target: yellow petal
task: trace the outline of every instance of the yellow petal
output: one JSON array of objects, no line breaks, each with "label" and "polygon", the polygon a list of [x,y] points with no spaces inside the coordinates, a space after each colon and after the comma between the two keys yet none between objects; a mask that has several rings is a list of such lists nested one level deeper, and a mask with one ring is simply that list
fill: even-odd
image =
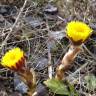
[{"label": "yellow petal", "polygon": [[[20,67],[22,67],[23,64],[21,64],[25,62],[21,60],[24,60],[25,57],[24,57],[24,52],[20,48],[17,47],[17,48],[13,48],[12,50],[9,50],[8,52],[6,52],[6,54],[2,57],[2,59],[1,59],[1,64],[2,66],[12,69],[14,68],[14,71],[15,69],[17,70],[20,69]],[[18,63],[18,66],[17,66]],[[23,58],[23,59],[22,58]],[[19,67],[19,68],[18,67]]]},{"label": "yellow petal", "polygon": [[[93,30],[86,24],[82,22],[78,21],[72,21],[68,23],[66,27],[66,32],[68,37],[69,37],[73,44],[75,44],[77,42],[78,44],[78,41],[80,45],[81,44],[84,42],[85,42],[86,38],[87,40],[88,38],[92,32]],[[79,40],[80,41],[82,42],[80,44]]]}]

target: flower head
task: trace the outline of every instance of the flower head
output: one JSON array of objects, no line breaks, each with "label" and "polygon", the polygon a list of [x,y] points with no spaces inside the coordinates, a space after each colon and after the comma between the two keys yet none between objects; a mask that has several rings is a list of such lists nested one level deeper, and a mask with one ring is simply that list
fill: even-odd
[{"label": "flower head", "polygon": [[17,47],[18,48],[12,48],[14,49],[10,50],[7,52],[6,53],[2,58],[1,61],[1,65],[10,69],[15,70],[19,70],[23,67],[21,66],[24,66],[25,62],[25,58],[24,53],[21,49]]},{"label": "flower head", "polygon": [[86,24],[82,22],[78,21],[72,21],[68,23],[66,29],[67,31],[66,32],[68,37],[72,42],[74,45],[79,45],[86,41],[91,34],[92,33],[92,29]]}]

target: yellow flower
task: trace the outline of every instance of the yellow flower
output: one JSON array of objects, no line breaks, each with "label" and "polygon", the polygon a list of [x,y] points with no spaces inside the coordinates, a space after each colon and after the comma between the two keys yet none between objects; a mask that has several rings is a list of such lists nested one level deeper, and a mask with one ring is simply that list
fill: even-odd
[{"label": "yellow flower", "polygon": [[86,41],[91,34],[92,33],[92,29],[86,24],[82,22],[78,21],[72,21],[68,23],[66,29],[66,31],[67,35],[74,45],[79,45]]},{"label": "yellow flower", "polygon": [[21,66],[24,66],[25,62],[25,58],[24,53],[21,49],[17,47],[18,48],[12,48],[14,49],[10,50],[7,52],[6,53],[2,58],[1,61],[1,65],[10,69],[15,70],[19,70],[23,67]]}]

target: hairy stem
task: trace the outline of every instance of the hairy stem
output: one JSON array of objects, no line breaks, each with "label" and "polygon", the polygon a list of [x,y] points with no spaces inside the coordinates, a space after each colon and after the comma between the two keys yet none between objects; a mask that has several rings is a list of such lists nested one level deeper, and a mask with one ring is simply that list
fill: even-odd
[{"label": "hairy stem", "polygon": [[28,90],[28,94],[27,92],[28,96],[33,96],[31,95],[35,92],[36,86],[36,78],[35,73],[33,69],[30,70],[26,68],[23,68],[25,69],[21,69],[23,70],[18,73],[21,77],[21,80],[27,85],[29,89]]},{"label": "hairy stem", "polygon": [[64,78],[64,74],[69,68],[77,55],[80,51],[81,50],[80,46],[75,46],[71,45],[68,51],[63,58],[60,65],[57,67],[56,78],[56,79],[61,80],[65,79]]}]

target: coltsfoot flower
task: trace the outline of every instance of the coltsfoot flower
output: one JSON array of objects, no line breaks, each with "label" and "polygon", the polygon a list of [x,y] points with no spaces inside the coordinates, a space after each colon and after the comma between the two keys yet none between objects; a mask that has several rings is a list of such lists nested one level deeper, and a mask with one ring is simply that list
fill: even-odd
[{"label": "coltsfoot flower", "polygon": [[2,58],[1,61],[1,65],[5,67],[16,71],[16,70],[20,70],[25,64],[25,58],[24,53],[20,48],[16,47],[17,48],[12,48],[14,49],[10,50],[7,52],[5,54]]},{"label": "coltsfoot flower", "polygon": [[86,41],[91,34],[92,33],[92,29],[86,24],[82,22],[78,21],[72,21],[68,23],[66,28],[66,32],[68,37],[72,42],[74,45],[80,45]]}]

